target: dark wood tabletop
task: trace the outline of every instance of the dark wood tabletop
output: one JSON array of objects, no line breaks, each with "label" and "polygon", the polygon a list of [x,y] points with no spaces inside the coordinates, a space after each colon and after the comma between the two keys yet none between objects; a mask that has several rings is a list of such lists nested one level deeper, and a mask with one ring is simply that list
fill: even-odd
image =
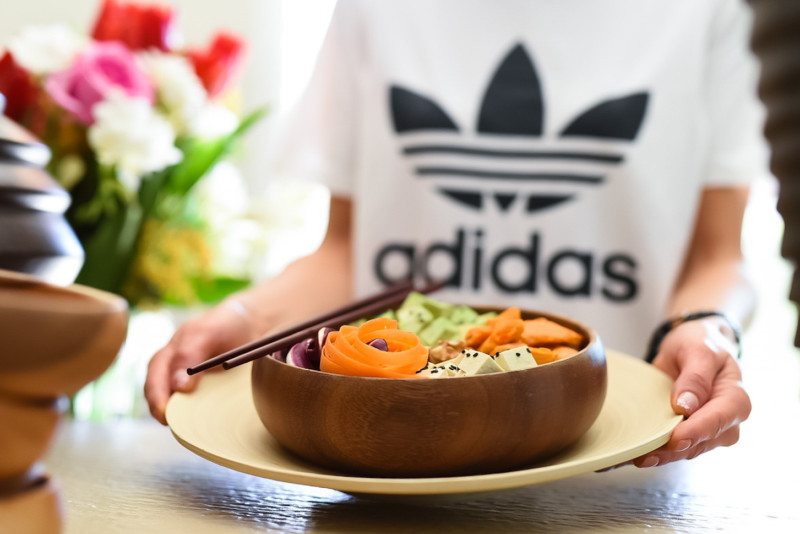
[{"label": "dark wood tabletop", "polygon": [[187,532],[191,534],[253,532],[348,532],[352,533],[461,532],[800,532],[799,482],[800,404],[795,386],[799,372],[797,355],[788,349],[782,354],[765,355],[764,360],[743,363],[752,368],[754,411],[742,427],[741,441],[733,447],[715,450],[696,459],[647,470],[628,466],[601,473],[592,473],[541,484],[481,494],[400,497],[351,495],[328,489],[277,482],[234,471],[201,458],[179,444],[168,429],[148,419],[125,419],[109,423],[64,422],[45,465],[59,486],[66,513],[66,534]]}]

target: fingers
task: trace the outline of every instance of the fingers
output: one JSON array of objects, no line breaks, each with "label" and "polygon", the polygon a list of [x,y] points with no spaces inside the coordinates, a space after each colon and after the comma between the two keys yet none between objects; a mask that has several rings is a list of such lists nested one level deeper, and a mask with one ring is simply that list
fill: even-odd
[{"label": "fingers", "polygon": [[149,363],[144,389],[144,393],[151,415],[162,424],[166,425],[165,411],[167,402],[172,391],[169,381],[169,366],[171,359],[172,348],[168,345],[153,356]]},{"label": "fingers", "polygon": [[688,416],[694,413],[710,399],[719,373],[725,366],[726,362],[730,357],[726,354],[716,354],[706,350],[683,350],[678,356],[677,362],[679,371],[672,387],[671,401],[673,409],[677,414]]},{"label": "fingers", "polygon": [[701,442],[683,451],[677,451],[668,449],[669,444],[636,459],[632,462],[635,466],[640,468],[653,467],[684,459],[692,459],[702,454],[718,447],[726,447],[735,444],[739,438],[739,426],[736,425],[721,433],[717,438]]},{"label": "fingers", "polygon": [[739,440],[739,424],[748,418],[751,410],[751,401],[739,382],[739,374],[735,363],[731,361],[729,365],[719,373],[713,387],[711,399],[692,413],[682,422],[677,425],[666,445],[633,461],[637,467],[650,467],[684,459],[691,459],[718,446],[731,446]]},{"label": "fingers", "polygon": [[750,399],[738,382],[728,384],[721,384],[711,400],[678,425],[673,432],[667,445],[668,448],[679,452],[685,450],[705,441],[713,441],[732,427],[737,426],[749,416],[751,408]]},{"label": "fingers", "polygon": [[202,353],[196,352],[186,353],[181,349],[177,349],[168,369],[168,375],[171,392],[179,391],[187,393],[192,391],[196,388],[200,375],[189,375],[187,369],[202,362],[206,356]]},{"label": "fingers", "polygon": [[170,397],[175,391],[190,392],[196,388],[199,381],[200,375],[189,376],[186,370],[191,367],[201,362],[208,357],[209,350],[201,336],[181,336],[179,332],[168,344],[154,355],[149,364],[144,389],[144,393],[151,415],[162,424],[167,424],[165,413],[167,404]]}]

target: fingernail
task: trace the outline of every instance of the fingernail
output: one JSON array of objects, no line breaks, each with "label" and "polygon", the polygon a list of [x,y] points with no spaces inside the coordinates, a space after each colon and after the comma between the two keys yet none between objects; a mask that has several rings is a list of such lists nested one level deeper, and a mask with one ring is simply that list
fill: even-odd
[{"label": "fingernail", "polygon": [[659,462],[659,458],[656,456],[650,456],[644,460],[640,466],[642,468],[648,468],[657,466]]},{"label": "fingernail", "polygon": [[179,370],[174,373],[172,383],[173,381],[173,387],[177,388],[181,388],[185,387],[188,383],[189,379],[189,375],[187,374],[185,370]]},{"label": "fingernail", "polygon": [[692,443],[690,439],[685,439],[678,442],[674,450],[677,452],[681,452],[686,450],[691,447]]},{"label": "fingernail", "polygon": [[689,415],[695,411],[696,411],[699,406],[699,400],[695,394],[691,392],[683,392],[678,396],[676,403],[679,407],[683,409],[685,413],[685,415]]}]

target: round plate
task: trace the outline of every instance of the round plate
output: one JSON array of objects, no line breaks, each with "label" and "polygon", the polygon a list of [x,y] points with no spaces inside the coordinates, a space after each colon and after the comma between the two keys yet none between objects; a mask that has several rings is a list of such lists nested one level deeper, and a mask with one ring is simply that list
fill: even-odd
[{"label": "round plate", "polygon": [[185,447],[204,458],[231,469],[274,480],[320,487],[355,493],[399,495],[447,494],[491,491],[547,482],[610,467],[637,457],[666,443],[671,432],[682,418],[672,411],[669,400],[671,381],[666,375],[643,361],[612,351],[607,351],[609,385],[605,403],[595,423],[578,442],[558,455],[528,468],[507,472],[468,476],[428,478],[377,478],[352,476],[322,468],[301,459],[281,447],[261,424],[252,402],[250,384],[250,363],[224,372],[207,372],[193,394],[173,394],[167,408],[167,420],[175,438]]}]

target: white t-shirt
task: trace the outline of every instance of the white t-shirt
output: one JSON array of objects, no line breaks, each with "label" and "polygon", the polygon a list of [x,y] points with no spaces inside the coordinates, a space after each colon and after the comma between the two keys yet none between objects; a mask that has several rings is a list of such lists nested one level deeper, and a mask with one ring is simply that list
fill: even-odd
[{"label": "white t-shirt", "polygon": [[749,12],[740,0],[617,0],[602,2],[579,0],[407,0],[401,1],[339,0],[312,79],[280,150],[280,173],[322,181],[334,193],[354,199],[355,285],[361,295],[411,275],[448,281],[439,298],[471,304],[514,305],[567,315],[594,325],[608,347],[639,355],[662,314],[690,238],[700,193],[707,186],[748,183],[765,169],[765,146],[761,137],[762,111],[755,97],[756,65],[748,50]]}]

